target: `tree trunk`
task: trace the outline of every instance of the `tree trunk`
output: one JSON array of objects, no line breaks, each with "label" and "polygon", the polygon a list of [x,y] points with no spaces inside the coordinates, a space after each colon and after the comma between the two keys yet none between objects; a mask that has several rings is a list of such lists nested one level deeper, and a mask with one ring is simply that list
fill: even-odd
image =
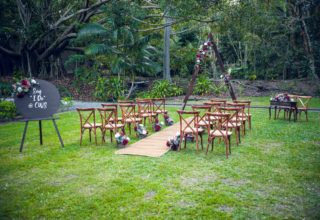
[{"label": "tree trunk", "polygon": [[[171,26],[169,25],[165,27],[164,34],[164,54],[163,71],[163,77],[164,79],[170,81],[168,82],[172,82],[172,81],[170,73],[170,44]],[[168,17],[165,17],[165,21],[166,25],[171,23],[172,21],[172,19]]]}]

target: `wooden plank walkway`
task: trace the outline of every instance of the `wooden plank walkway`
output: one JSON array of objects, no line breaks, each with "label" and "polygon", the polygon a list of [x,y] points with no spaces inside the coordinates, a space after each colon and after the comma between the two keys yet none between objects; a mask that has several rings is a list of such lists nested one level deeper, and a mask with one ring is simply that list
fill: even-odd
[{"label": "wooden plank walkway", "polygon": [[170,150],[170,148],[166,146],[166,143],[169,138],[173,138],[179,130],[179,122],[172,125],[173,126],[163,128],[162,130],[144,138],[131,145],[125,148],[118,150],[114,153],[119,154],[137,155],[144,156],[155,157],[159,157],[161,156]]}]

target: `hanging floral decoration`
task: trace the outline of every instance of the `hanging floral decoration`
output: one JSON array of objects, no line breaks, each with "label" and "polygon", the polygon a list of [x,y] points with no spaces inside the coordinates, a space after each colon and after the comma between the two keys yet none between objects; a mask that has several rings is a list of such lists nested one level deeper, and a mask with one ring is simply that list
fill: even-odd
[{"label": "hanging floral decoration", "polygon": [[118,132],[115,134],[115,138],[117,142],[117,144],[122,145],[124,146],[128,144],[130,140],[130,138],[125,135],[124,132]]},{"label": "hanging floral decoration", "polygon": [[167,141],[166,146],[169,147],[170,147],[170,149],[174,151],[178,150],[179,145],[180,141],[180,134],[178,131],[175,136],[173,138],[169,138]]},{"label": "hanging floral decoration", "polygon": [[[196,68],[200,68],[200,65],[208,55],[212,53],[213,47],[214,46],[213,41],[213,35],[210,33],[208,36],[208,40],[205,42],[200,46],[198,51],[196,55]],[[229,69],[228,72],[228,74],[221,75],[220,78],[224,80],[224,82],[229,82],[231,78],[231,69]]]},{"label": "hanging floral decoration", "polygon": [[21,81],[17,82],[11,86],[13,86],[13,94],[20,98],[24,97],[24,95],[28,93],[34,86],[40,84],[34,79],[29,79],[25,78],[27,79],[22,79]]},{"label": "hanging floral decoration", "polygon": [[145,138],[148,134],[148,132],[143,124],[139,124],[134,128],[137,133],[137,134],[139,138]]},{"label": "hanging floral decoration", "polygon": [[173,122],[172,117],[171,119],[167,113],[165,115],[164,113],[165,124],[166,126],[170,126],[174,124],[174,120]]},{"label": "hanging floral decoration", "polygon": [[198,51],[196,55],[196,64],[198,68],[200,64],[208,54],[208,53],[212,51],[213,42],[212,44],[212,42],[213,38],[211,34],[209,34],[208,38],[209,39],[200,46]]},{"label": "hanging floral decoration", "polygon": [[156,132],[160,131],[163,125],[164,125],[163,122],[159,122],[158,117],[157,119],[156,117],[155,122],[153,125],[153,130]]}]

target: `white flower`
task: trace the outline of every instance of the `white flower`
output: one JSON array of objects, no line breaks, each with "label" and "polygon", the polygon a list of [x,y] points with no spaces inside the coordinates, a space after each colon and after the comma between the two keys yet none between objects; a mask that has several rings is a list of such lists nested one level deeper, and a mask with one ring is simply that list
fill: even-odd
[{"label": "white flower", "polygon": [[196,62],[199,63],[200,63],[200,60],[198,58]]},{"label": "white flower", "polygon": [[228,74],[231,74],[232,70],[230,67],[228,70]]},{"label": "white flower", "polygon": [[24,90],[20,87],[18,87],[17,90],[19,93],[23,91]]},{"label": "white flower", "polygon": [[117,139],[121,136],[119,132],[118,131],[115,135],[116,140]]},{"label": "white flower", "polygon": [[224,76],[225,75],[220,75],[221,80]]},{"label": "white flower", "polygon": [[31,80],[31,84],[36,84],[37,83],[36,80],[32,79]]},{"label": "white flower", "polygon": [[128,137],[126,137],[129,142],[130,140],[130,138]]},{"label": "white flower", "polygon": [[204,45],[207,46],[208,44],[209,43],[205,42]]}]

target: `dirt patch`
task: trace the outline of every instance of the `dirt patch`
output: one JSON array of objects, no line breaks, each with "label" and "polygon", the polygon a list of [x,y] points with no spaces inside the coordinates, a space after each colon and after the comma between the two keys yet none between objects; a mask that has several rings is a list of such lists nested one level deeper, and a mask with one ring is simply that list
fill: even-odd
[{"label": "dirt patch", "polygon": [[144,199],[147,200],[149,200],[155,197],[156,193],[155,191],[151,191],[147,192],[144,196]]}]

